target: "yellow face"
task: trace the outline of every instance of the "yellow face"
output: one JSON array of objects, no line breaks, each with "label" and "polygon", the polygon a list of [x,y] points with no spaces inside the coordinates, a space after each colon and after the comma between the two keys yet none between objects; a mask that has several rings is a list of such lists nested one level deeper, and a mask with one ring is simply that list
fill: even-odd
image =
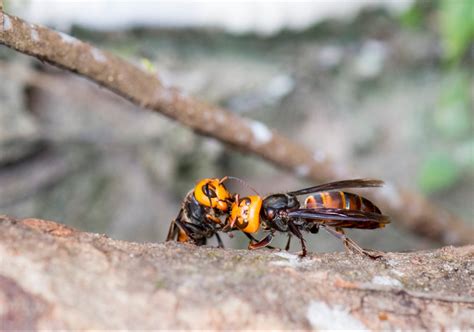
[{"label": "yellow face", "polygon": [[202,205],[207,207],[216,208],[222,211],[227,211],[229,207],[228,203],[227,203],[231,196],[227,189],[225,187],[220,179],[202,179],[196,186],[194,190],[194,195],[197,201]]},{"label": "yellow face", "polygon": [[231,214],[231,223],[235,223],[238,228],[244,232],[249,233],[254,233],[259,230],[260,220],[260,212],[262,204],[262,199],[258,196],[249,196],[241,199],[238,204],[233,204]]}]

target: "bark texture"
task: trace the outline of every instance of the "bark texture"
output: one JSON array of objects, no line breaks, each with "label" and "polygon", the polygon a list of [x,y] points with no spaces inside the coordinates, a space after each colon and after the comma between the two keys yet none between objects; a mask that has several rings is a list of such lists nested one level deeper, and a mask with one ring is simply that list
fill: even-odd
[{"label": "bark texture", "polygon": [[0,329],[4,330],[65,328],[74,329],[204,329],[323,329],[332,328],[405,329],[474,329],[474,295],[473,286],[474,264],[474,246],[448,247],[433,251],[410,253],[387,253],[384,259],[376,261],[346,253],[312,254],[302,260],[287,252],[265,250],[257,251],[229,250],[172,243],[133,243],[113,240],[103,235],[80,232],[63,225],[49,221],[34,219],[16,220],[2,215],[0,222]]}]

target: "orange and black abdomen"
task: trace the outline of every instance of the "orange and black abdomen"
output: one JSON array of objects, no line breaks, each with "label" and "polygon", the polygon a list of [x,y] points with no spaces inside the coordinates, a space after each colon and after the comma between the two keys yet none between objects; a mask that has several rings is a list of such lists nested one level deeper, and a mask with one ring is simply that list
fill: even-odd
[{"label": "orange and black abdomen", "polygon": [[362,196],[351,193],[344,192],[340,191],[331,191],[329,192],[320,192],[306,198],[305,203],[305,208],[311,208],[315,209],[320,208],[333,208],[369,212],[381,214],[381,211],[370,201]]}]

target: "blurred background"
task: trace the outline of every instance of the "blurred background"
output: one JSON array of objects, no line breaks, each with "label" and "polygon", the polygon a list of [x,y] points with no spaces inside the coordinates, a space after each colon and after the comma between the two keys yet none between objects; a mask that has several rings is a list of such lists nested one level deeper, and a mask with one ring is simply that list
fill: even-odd
[{"label": "blurred background", "polygon": [[[6,0],[5,7],[10,14],[66,32],[125,58],[159,77],[166,85],[175,86],[198,98],[224,107],[243,116],[261,121],[316,152],[316,159],[331,158],[356,170],[354,176],[375,177],[425,195],[436,205],[455,213],[474,226],[474,147],[473,112],[474,2],[467,0],[411,1],[351,0],[303,2],[127,1]],[[189,129],[158,114],[139,110],[128,102],[86,80],[0,46],[0,214],[56,220],[86,231],[105,233],[113,238],[137,241],[164,241],[169,223],[177,213],[182,199],[200,178],[232,175],[245,179],[262,194],[298,189],[312,184],[254,157],[236,152],[212,139],[199,136]],[[441,246],[397,227],[397,219],[385,230],[349,232],[362,246],[386,250],[410,250]],[[314,251],[342,250],[342,245],[328,234],[308,235],[309,247]],[[227,246],[245,248],[246,240],[239,236],[231,240],[224,236]]]}]

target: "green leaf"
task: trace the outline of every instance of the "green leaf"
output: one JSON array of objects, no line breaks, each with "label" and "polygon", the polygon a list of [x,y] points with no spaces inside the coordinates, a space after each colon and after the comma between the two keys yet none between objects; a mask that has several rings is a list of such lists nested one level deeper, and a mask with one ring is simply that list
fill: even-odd
[{"label": "green leaf", "polygon": [[403,26],[414,28],[418,27],[422,24],[423,20],[423,13],[420,7],[416,5],[414,5],[400,15],[400,21]]},{"label": "green leaf", "polygon": [[474,1],[470,0],[442,0],[440,8],[440,24],[443,46],[445,53],[445,55],[448,60],[457,62],[463,55],[474,38]]}]

